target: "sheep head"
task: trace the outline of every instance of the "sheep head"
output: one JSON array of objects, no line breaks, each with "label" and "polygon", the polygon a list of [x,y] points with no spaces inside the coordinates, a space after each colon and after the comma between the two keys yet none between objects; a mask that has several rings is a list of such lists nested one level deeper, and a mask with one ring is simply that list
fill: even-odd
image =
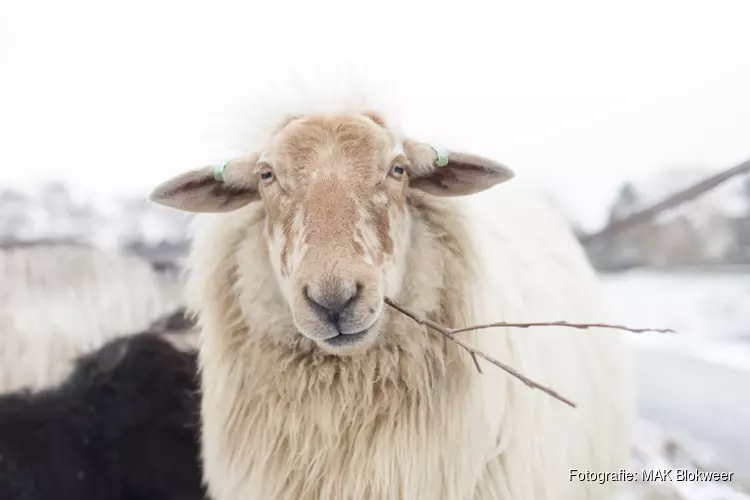
[{"label": "sheep head", "polygon": [[364,350],[378,336],[385,295],[396,295],[400,288],[409,244],[411,221],[409,202],[412,192],[420,191],[439,196],[458,196],[479,192],[512,178],[514,174],[505,166],[481,157],[452,151],[440,156],[430,145],[400,137],[375,113],[344,115],[308,115],[289,118],[280,125],[263,149],[248,157],[230,161],[221,173],[210,167],[181,174],[157,187],[149,198],[156,203],[191,212],[228,212],[259,200],[265,208],[265,234],[270,261],[299,332],[328,352],[343,354]]}]

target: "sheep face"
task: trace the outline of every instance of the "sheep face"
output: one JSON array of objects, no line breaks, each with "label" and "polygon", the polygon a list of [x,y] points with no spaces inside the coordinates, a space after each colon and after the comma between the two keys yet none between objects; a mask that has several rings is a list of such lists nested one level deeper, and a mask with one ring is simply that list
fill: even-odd
[{"label": "sheep face", "polygon": [[404,274],[411,223],[409,204],[412,191],[421,191],[440,196],[466,195],[483,190],[512,177],[512,172],[504,166],[474,155],[451,152],[438,159],[436,150],[426,144],[404,139],[388,128],[381,117],[373,113],[343,115],[311,115],[291,117],[280,125],[264,148],[248,158],[232,161],[220,172],[207,168],[185,173],[160,185],[151,193],[151,199],[164,205],[194,212],[218,212],[234,210],[254,201],[261,201],[265,209],[265,236],[271,264],[298,331],[326,351],[336,354],[346,354],[364,350],[378,337],[385,295],[398,296]]},{"label": "sheep face", "polygon": [[361,349],[369,345],[377,335],[385,295],[398,293],[409,227],[406,206],[407,171],[409,162],[400,139],[382,125],[379,119],[363,115],[347,116],[309,116],[293,119],[284,125],[258,159],[259,191],[266,209],[266,234],[271,261],[298,330],[326,350],[338,353]]}]

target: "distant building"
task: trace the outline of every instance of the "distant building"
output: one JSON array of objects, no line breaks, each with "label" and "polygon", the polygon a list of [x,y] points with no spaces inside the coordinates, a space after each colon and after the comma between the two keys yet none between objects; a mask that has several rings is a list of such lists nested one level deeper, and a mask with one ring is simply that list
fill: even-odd
[{"label": "distant building", "polygon": [[[620,270],[635,267],[661,268],[733,264],[750,264],[750,181],[737,180],[721,186],[709,193],[666,212],[653,219],[627,229],[606,239],[597,241],[586,249],[595,268],[607,271]],[[663,199],[672,193],[708,175],[706,171],[694,169],[672,169],[662,171],[638,184],[628,182],[623,184],[610,210],[610,223]]]}]

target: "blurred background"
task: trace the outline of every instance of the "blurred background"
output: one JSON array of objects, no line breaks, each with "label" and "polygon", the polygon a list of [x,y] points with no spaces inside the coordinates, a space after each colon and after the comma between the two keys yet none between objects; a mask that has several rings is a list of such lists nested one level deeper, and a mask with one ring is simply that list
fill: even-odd
[{"label": "blurred background", "polygon": [[[85,248],[140,259],[152,273],[136,286],[157,287],[157,297],[127,306],[140,312],[130,328],[142,328],[181,303],[176,271],[187,249],[185,215],[149,204],[145,195],[159,182],[180,171],[227,158],[242,149],[242,118],[253,117],[252,96],[284,80],[314,81],[338,73],[354,73],[396,101],[404,129],[436,137],[450,129],[453,143],[501,160],[517,172],[519,181],[535,186],[567,218],[583,242],[619,320],[632,327],[675,328],[675,335],[632,335],[637,354],[640,419],[633,468],[694,467],[735,472],[733,483],[682,483],[630,485],[627,499],[750,499],[750,406],[744,396],[750,387],[750,178],[744,173],[699,196],[624,230],[589,239],[597,231],[678,191],[750,158],[750,2],[681,0],[480,2],[476,0],[438,4],[412,0],[277,2],[134,0],[126,2],[83,0],[0,0],[0,252],[8,254],[30,248]],[[19,322],[24,305],[16,303],[12,314],[6,301],[0,320]],[[70,278],[61,289],[88,286],[86,281]],[[0,275],[0,298],[12,283]],[[49,292],[49,304],[61,298]]]}]

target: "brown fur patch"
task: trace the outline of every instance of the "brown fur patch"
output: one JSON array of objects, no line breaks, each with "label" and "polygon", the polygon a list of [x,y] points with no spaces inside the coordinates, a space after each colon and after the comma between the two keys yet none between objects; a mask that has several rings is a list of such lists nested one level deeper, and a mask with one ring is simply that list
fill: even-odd
[{"label": "brown fur patch", "polygon": [[[383,127],[385,123],[379,115],[370,112],[364,116],[333,116],[317,115],[289,118],[279,128],[274,140],[264,156],[273,169],[277,178],[274,182],[261,188],[271,227],[280,227],[282,236],[281,268],[285,277],[292,273],[290,258],[297,237],[294,226],[295,214],[302,210],[308,223],[304,243],[310,247],[324,246],[329,258],[343,260],[365,257],[367,250],[359,243],[366,237],[356,226],[364,222],[376,236],[377,254],[371,257],[375,264],[382,262],[383,256],[393,254],[393,243],[390,233],[390,207],[401,207],[404,203],[405,176],[399,179],[388,176],[395,145],[393,136]],[[359,220],[364,211],[364,221]],[[383,197],[385,202],[376,202]]]}]

